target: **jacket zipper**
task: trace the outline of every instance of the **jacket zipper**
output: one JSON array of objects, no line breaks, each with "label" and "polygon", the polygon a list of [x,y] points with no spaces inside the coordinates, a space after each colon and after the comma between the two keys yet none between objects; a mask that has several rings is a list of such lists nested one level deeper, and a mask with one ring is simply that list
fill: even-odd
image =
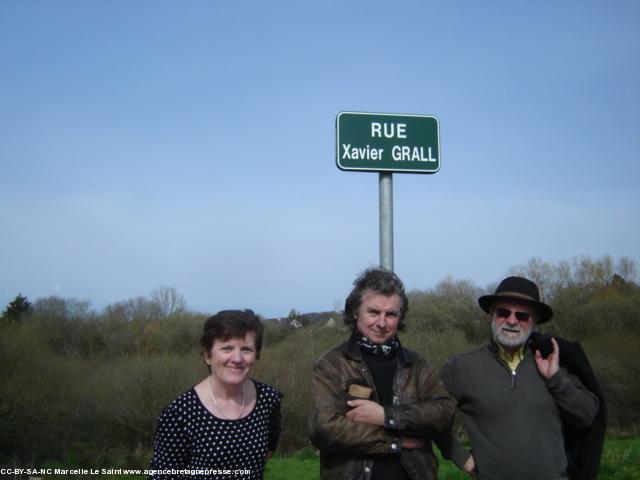
[{"label": "jacket zipper", "polygon": [[521,368],[525,361],[526,355],[526,351],[521,360],[517,365],[515,370],[511,370],[507,365],[503,363],[507,369],[511,372],[510,384],[510,388],[511,390],[515,389],[516,385],[516,378],[518,370]]},{"label": "jacket zipper", "polygon": [[520,367],[523,362],[524,362],[524,358],[522,359],[516,368],[516,370],[512,370],[502,359],[498,354],[497,358],[500,364],[502,364],[509,373],[510,374],[510,378],[509,387],[511,390],[515,389],[516,385],[516,381],[517,371]]}]

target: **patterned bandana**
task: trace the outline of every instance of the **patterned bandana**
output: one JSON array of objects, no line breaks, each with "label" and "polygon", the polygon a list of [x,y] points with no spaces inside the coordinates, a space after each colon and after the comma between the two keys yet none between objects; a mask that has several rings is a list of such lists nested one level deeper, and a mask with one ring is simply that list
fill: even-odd
[{"label": "patterned bandana", "polygon": [[366,352],[371,354],[376,355],[387,357],[394,356],[397,352],[399,348],[399,341],[395,336],[388,342],[386,344],[380,345],[374,343],[364,335],[358,335],[357,343],[360,348]]}]

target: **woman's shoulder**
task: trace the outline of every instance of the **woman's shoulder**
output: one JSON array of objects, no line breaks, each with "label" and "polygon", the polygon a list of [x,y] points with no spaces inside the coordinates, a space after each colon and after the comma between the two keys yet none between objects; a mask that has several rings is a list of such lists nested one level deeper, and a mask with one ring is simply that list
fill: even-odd
[{"label": "woman's shoulder", "polygon": [[271,399],[274,401],[279,402],[283,396],[282,392],[276,388],[268,384],[259,381],[254,379],[252,379],[256,387],[259,396],[264,398]]},{"label": "woman's shoulder", "polygon": [[177,397],[162,410],[161,416],[172,415],[180,415],[192,411],[197,404],[197,395],[193,386],[191,388]]}]

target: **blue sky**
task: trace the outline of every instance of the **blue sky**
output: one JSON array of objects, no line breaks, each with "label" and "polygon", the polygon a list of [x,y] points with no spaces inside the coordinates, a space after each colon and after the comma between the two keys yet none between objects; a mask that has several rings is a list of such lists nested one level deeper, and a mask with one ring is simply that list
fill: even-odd
[{"label": "blue sky", "polygon": [[395,269],[409,288],[430,288],[448,275],[483,286],[499,280],[511,267],[536,256],[553,263],[580,255],[626,257],[640,263],[640,3],[635,1],[495,2],[459,1],[71,1],[2,0],[0,8],[0,303],[4,305],[20,291],[32,300],[51,295],[90,300],[94,308],[148,293],[159,285],[176,287],[194,310],[211,313],[224,308],[252,308],[265,316],[286,315],[291,308],[303,311],[329,310],[342,303],[356,274],[378,262],[378,174],[343,171],[335,167],[335,119],[340,110],[435,115],[440,121],[441,169],[435,175],[394,174]]}]

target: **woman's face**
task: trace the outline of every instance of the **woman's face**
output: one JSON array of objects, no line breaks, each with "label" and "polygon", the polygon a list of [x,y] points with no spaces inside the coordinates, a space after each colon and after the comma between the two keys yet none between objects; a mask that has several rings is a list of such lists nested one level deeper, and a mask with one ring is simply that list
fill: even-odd
[{"label": "woman's face", "polygon": [[206,363],[211,366],[211,373],[215,379],[222,383],[230,385],[240,385],[247,377],[257,358],[257,354],[255,344],[255,332],[247,332],[244,338],[233,338],[226,340],[215,339],[211,349],[204,354]]}]

